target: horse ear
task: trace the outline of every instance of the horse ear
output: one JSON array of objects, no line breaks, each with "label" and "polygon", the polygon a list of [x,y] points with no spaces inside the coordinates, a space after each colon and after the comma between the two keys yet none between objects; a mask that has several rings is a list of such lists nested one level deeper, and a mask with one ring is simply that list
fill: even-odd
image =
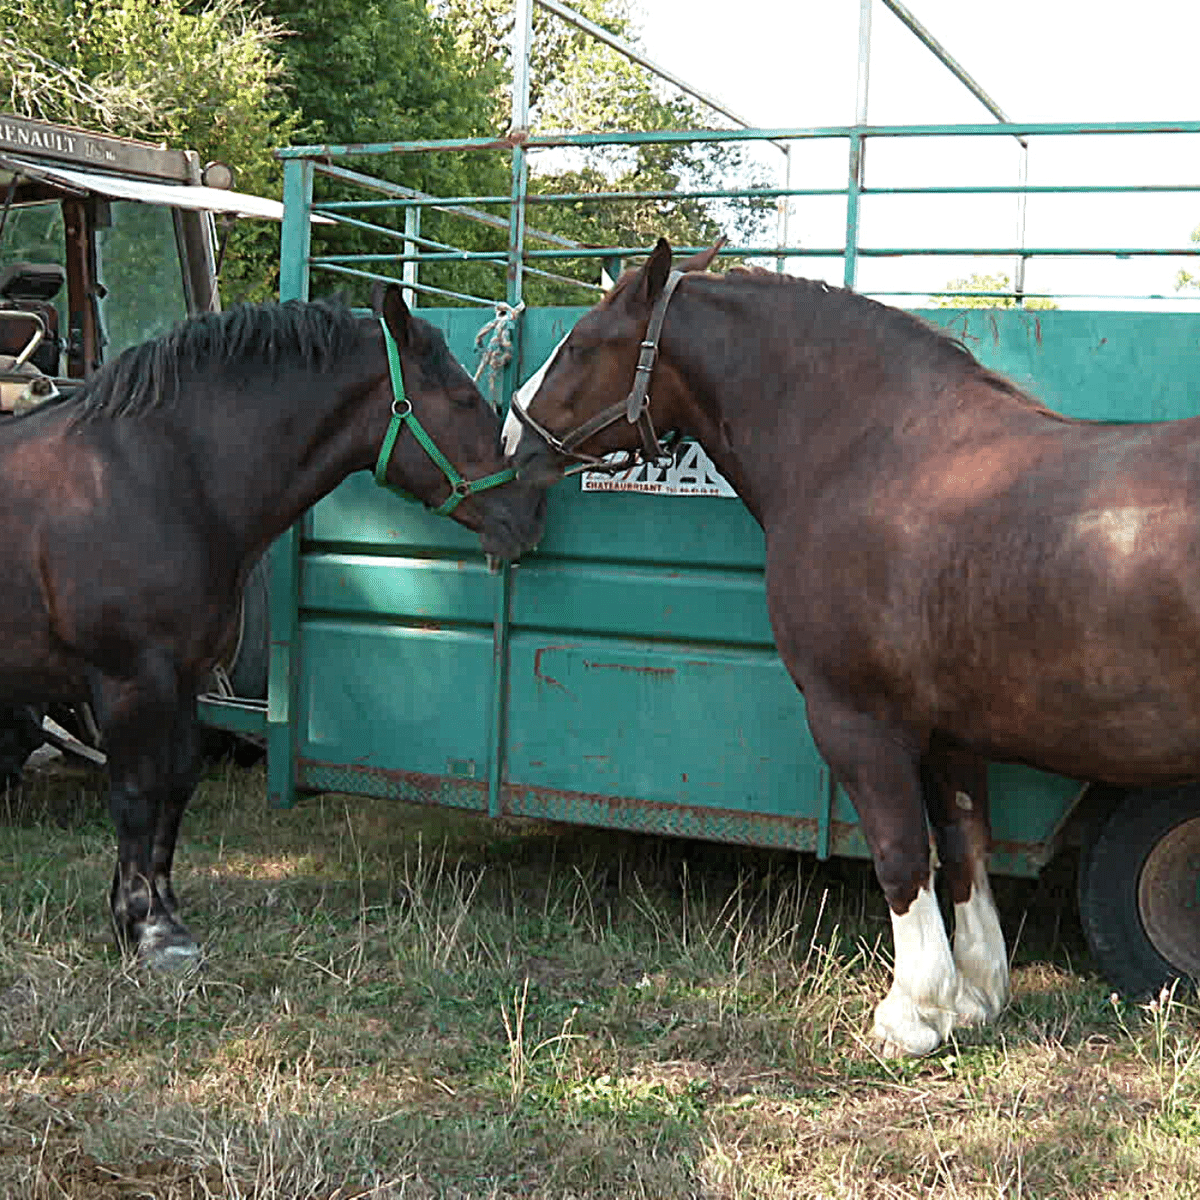
[{"label": "horse ear", "polygon": [[378,309],[398,346],[405,346],[409,344],[412,316],[402,296],[400,288],[395,283],[388,283],[383,290],[381,299],[377,301]]},{"label": "horse ear", "polygon": [[652,304],[661,292],[670,273],[672,255],[671,246],[665,238],[660,236],[651,254],[638,272],[633,283],[632,295],[643,303]]},{"label": "horse ear", "polygon": [[682,272],[701,271],[706,271],[721,249],[728,241],[727,237],[721,236],[711,247],[692,256],[680,263],[676,269]]},{"label": "horse ear", "polygon": [[383,280],[376,280],[372,282],[371,293],[371,308],[375,315],[381,315],[383,310],[383,302],[385,286]]}]

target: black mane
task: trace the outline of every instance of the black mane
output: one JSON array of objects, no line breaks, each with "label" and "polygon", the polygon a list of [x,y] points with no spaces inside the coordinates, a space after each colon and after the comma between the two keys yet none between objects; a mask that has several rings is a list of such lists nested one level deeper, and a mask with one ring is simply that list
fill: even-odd
[{"label": "black mane", "polygon": [[320,372],[349,351],[357,337],[357,317],[340,301],[322,300],[307,302],[293,300],[285,303],[240,304],[223,313],[205,313],[186,319],[165,335],[123,351],[112,363],[106,365],[74,395],[78,419],[132,417],[173,404],[179,394],[182,375],[203,365],[240,366],[246,375],[275,370],[281,365]]}]

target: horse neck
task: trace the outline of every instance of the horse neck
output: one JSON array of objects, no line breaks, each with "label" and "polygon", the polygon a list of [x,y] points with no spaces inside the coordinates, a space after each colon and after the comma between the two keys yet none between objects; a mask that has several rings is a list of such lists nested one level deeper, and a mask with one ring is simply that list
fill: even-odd
[{"label": "horse neck", "polygon": [[207,499],[247,553],[257,553],[293,523],[303,512],[353,472],[371,466],[386,424],[386,405],[381,398],[377,406],[365,402],[385,367],[364,352],[359,363],[319,373],[299,369],[282,371],[274,378],[264,375],[262,384],[225,393],[226,403],[211,403],[201,421]]},{"label": "horse neck", "polygon": [[[787,479],[813,482],[865,439],[892,437],[897,428],[929,422],[946,438],[961,424],[976,437],[991,426],[1008,428],[1045,419],[1034,405],[1016,399],[967,358],[958,361],[948,346],[939,364],[937,343],[917,344],[911,360],[898,362],[894,351],[895,330],[873,328],[872,321],[905,320],[904,316],[865,309],[852,329],[841,328],[821,312],[823,293],[790,283],[714,276],[678,292],[663,330],[661,361],[682,380],[684,414],[679,425],[697,439],[761,524],[766,520],[771,504],[788,496]],[[830,297],[844,309],[854,298]],[[763,332],[776,329],[774,340]]]}]

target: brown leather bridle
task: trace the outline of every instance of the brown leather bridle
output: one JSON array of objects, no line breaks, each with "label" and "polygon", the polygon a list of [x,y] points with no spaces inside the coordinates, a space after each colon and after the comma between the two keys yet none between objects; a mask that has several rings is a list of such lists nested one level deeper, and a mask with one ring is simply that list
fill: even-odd
[{"label": "brown leather bridle", "polygon": [[[658,344],[668,304],[685,272],[672,271],[654,305],[640,349],[633,386],[625,399],[607,407],[564,435],[555,435],[518,404],[514,395],[510,408],[520,422],[561,455],[575,460],[579,465],[563,472],[568,475],[584,471],[618,473],[639,462],[659,462],[672,457],[656,434],[650,412],[649,383],[658,355]],[[641,447],[627,452],[624,460],[611,461],[582,451],[578,448],[595,434],[617,422],[623,417],[629,424],[637,426],[642,442]]]}]

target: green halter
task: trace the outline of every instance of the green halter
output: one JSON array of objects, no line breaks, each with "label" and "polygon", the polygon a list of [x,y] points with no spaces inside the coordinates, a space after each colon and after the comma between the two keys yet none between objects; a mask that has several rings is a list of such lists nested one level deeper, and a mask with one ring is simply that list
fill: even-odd
[{"label": "green halter", "polygon": [[404,499],[417,503],[423,503],[418,497],[386,481],[386,474],[394,447],[402,426],[406,425],[451,486],[451,493],[442,504],[431,510],[440,515],[448,515],[468,496],[511,481],[517,474],[511,467],[473,481],[466,481],[441,451],[414,414],[412,404],[405,394],[397,345],[382,316],[380,321],[388,356],[393,393],[392,416],[377,458],[374,473],[376,483]]}]

